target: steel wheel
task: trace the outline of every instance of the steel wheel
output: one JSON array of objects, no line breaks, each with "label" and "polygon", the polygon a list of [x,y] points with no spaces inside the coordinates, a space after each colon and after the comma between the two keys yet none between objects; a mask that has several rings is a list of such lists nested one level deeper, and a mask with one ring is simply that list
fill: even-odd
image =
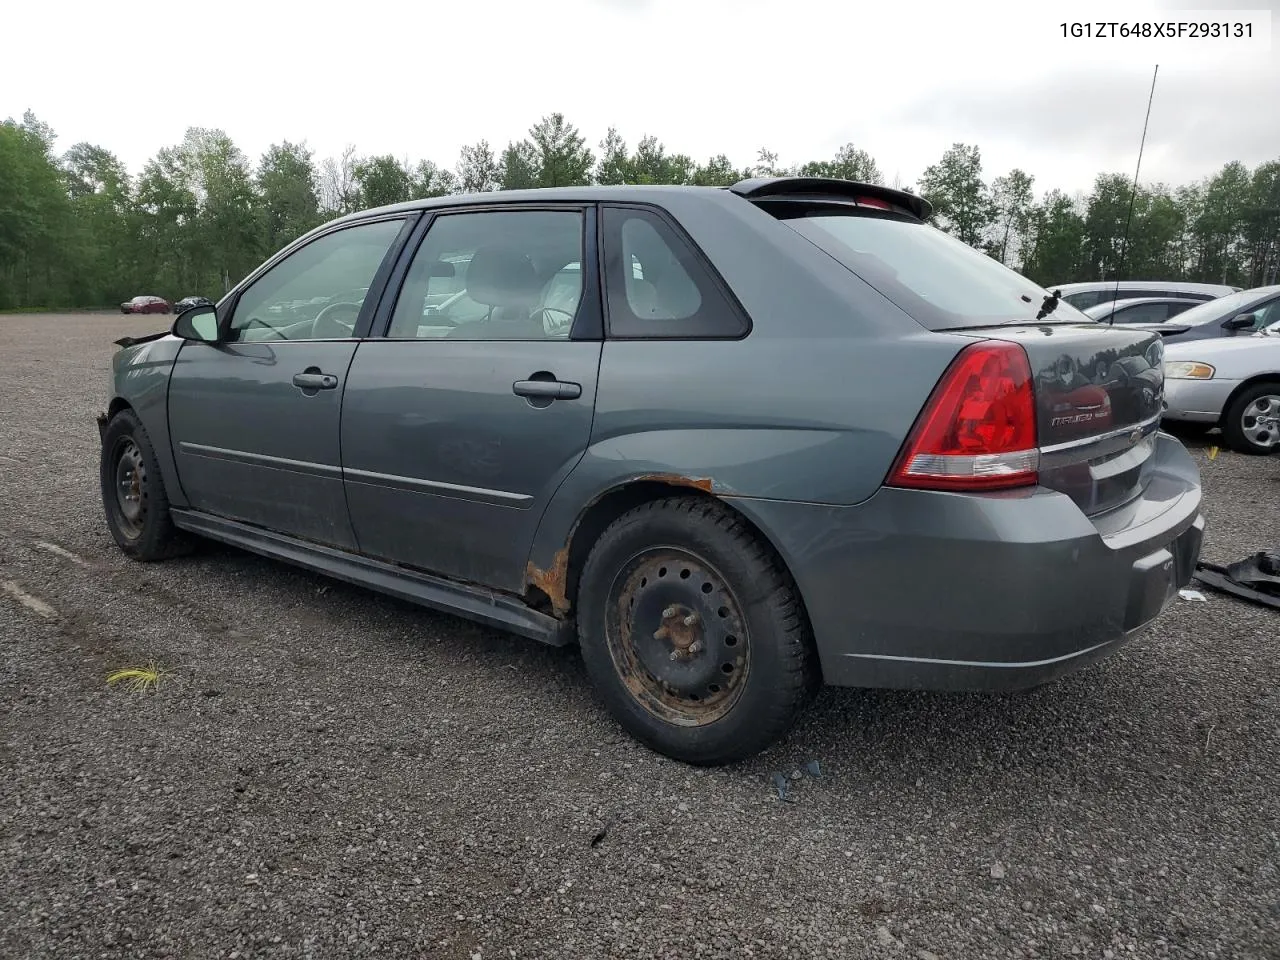
[{"label": "steel wheel", "polygon": [[751,662],[750,639],[740,604],[720,573],[695,555],[673,547],[659,547],[637,554],[620,570],[611,587],[606,607],[606,641],[615,667],[633,698],[653,717],[678,726],[702,726],[720,719],[735,706],[745,686]]},{"label": "steel wheel", "polygon": [[1240,428],[1244,437],[1261,448],[1271,448],[1280,444],[1280,395],[1266,394],[1256,398],[1244,408],[1240,420]]},{"label": "steel wheel", "polygon": [[123,533],[130,539],[136,539],[141,536],[145,517],[145,501],[146,469],[141,450],[132,438],[127,436],[121,438],[117,444],[115,455],[115,502],[118,523]]}]

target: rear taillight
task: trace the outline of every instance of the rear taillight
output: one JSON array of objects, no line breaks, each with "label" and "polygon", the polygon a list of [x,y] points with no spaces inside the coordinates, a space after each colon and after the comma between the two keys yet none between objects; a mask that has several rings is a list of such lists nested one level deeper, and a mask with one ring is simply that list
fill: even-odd
[{"label": "rear taillight", "polygon": [[1020,344],[986,340],[964,349],[954,360],[931,395],[906,442],[888,481],[891,486],[958,491],[980,491],[1034,485],[1038,482],[1039,455],[1032,376],[1027,356]]}]

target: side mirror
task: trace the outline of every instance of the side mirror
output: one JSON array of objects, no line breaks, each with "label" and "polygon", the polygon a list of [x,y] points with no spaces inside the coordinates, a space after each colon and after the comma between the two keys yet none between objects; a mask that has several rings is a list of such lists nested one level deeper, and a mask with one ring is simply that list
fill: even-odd
[{"label": "side mirror", "polygon": [[185,340],[215,343],[219,340],[218,320],[215,307],[210,305],[197,305],[186,310],[177,316],[172,327],[173,335]]},{"label": "side mirror", "polygon": [[1255,325],[1256,319],[1256,313],[1246,313],[1238,315],[1223,322],[1222,327],[1228,330],[1238,330],[1251,328]]}]

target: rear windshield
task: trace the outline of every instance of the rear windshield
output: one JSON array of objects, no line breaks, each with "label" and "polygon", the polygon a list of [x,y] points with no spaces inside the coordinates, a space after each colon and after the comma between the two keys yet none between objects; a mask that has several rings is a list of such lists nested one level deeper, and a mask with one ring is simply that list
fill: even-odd
[{"label": "rear windshield", "polygon": [[[850,270],[927,328],[935,330],[990,325],[1034,319],[1049,292],[988,256],[932,226],[890,214],[884,215],[820,211],[774,211],[775,215]],[[1093,322],[1077,309],[1062,301],[1049,318],[1055,321]]]}]

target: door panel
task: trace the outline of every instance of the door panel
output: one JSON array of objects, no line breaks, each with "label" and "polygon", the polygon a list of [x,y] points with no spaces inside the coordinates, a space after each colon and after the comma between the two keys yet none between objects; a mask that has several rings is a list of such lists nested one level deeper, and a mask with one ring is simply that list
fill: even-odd
[{"label": "door panel", "polygon": [[[352,365],[343,407],[341,436],[348,507],[361,552],[437,573],[514,592],[522,589],[528,552],[543,509],[560,483],[581,458],[589,442],[601,345],[595,341],[533,341],[473,342],[449,340],[395,341],[363,342]],[[515,393],[516,382],[542,379],[539,372],[580,387],[580,396],[569,399],[528,398]]]},{"label": "door panel", "polygon": [[348,506],[357,543],[368,554],[453,578],[515,592],[523,589],[529,552],[540,517],[556,488],[582,457],[589,443],[601,349],[599,340],[572,340],[571,333],[585,325],[599,329],[600,297],[590,210],[565,207],[456,212],[436,216],[408,266],[387,319],[388,339],[365,341],[355,354],[343,403],[341,440]]},{"label": "door panel", "polygon": [[[170,383],[169,418],[177,468],[182,485],[193,508],[329,545],[353,550],[355,544],[347,515],[339,456],[339,411],[347,370],[356,348],[356,341],[336,340],[212,345],[188,342],[179,353]],[[332,389],[301,388],[293,384],[294,376],[310,370],[336,378]]]},{"label": "door panel", "polygon": [[346,225],[310,240],[272,264],[236,295],[228,316],[220,316],[221,343],[186,342],[179,353],[169,384],[169,426],[180,482],[193,508],[338,548],[354,549],[355,543],[346,509],[339,444],[340,410],[348,370],[360,336],[368,330],[380,285],[408,230],[405,218],[396,218]]}]

